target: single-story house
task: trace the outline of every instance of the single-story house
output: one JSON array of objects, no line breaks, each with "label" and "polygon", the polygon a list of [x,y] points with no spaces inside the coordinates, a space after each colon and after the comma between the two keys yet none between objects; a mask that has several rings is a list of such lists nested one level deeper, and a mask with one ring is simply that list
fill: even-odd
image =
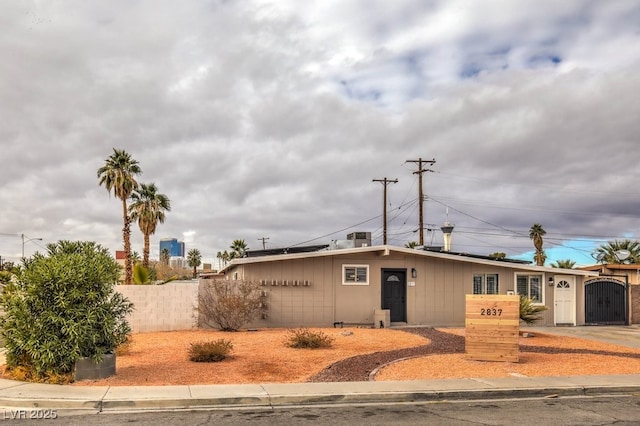
[{"label": "single-story house", "polygon": [[382,245],[240,258],[235,259],[221,270],[226,279],[239,279],[259,282],[268,309],[264,318],[256,320],[252,327],[269,327],[331,326],[337,324],[386,325],[385,321],[395,324],[438,326],[465,326],[465,294],[523,294],[548,307],[538,325],[585,325],[585,284],[600,275],[595,271],[542,267],[508,259],[498,260],[489,257]]}]

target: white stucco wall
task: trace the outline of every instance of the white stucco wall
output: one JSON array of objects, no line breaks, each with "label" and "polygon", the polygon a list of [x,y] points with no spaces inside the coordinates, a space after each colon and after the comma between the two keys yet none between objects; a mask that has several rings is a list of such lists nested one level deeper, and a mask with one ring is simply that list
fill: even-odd
[{"label": "white stucco wall", "polygon": [[116,290],[131,301],[134,305],[134,312],[127,318],[133,332],[144,332],[159,331],[182,330],[195,328],[194,312],[193,308],[196,304],[198,292],[198,280],[193,281],[176,281],[161,285],[122,285],[116,286]]}]

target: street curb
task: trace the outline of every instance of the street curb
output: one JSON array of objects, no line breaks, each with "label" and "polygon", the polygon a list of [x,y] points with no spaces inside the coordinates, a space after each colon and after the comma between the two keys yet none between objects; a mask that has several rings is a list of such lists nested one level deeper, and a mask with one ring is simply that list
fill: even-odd
[{"label": "street curb", "polygon": [[67,411],[96,412],[151,411],[165,409],[220,409],[253,407],[258,408],[268,408],[298,405],[363,404],[380,403],[445,402],[459,400],[480,400],[526,398],[590,397],[601,395],[626,395],[640,393],[640,386],[578,386],[568,387],[503,388],[497,389],[438,391],[434,390],[424,391],[368,392],[333,394],[294,394],[251,396],[240,397],[234,396],[226,397],[182,398],[167,398],[127,400],[111,400],[107,399],[95,400],[28,398],[0,398],[0,408],[13,409],[54,409]]}]

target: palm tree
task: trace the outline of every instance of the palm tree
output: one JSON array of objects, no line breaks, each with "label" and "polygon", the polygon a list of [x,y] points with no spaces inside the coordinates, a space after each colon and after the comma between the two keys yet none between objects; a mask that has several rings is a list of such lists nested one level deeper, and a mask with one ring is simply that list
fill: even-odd
[{"label": "palm tree", "polygon": [[576,264],[576,262],[570,259],[565,259],[567,260],[559,260],[554,263],[550,264],[552,268],[573,269]]},{"label": "palm tree", "polygon": [[530,229],[529,233],[529,237],[533,242],[536,251],[534,257],[537,266],[543,266],[546,260],[546,255],[543,249],[543,236],[547,233],[542,227],[542,225],[535,223]]},{"label": "palm tree", "polygon": [[170,258],[170,253],[168,249],[167,248],[163,248],[160,254],[160,262],[168,266]]},{"label": "palm tree", "polygon": [[226,265],[232,258],[231,254],[226,250],[222,253],[221,259],[222,257],[223,265],[227,266]]},{"label": "palm tree", "polygon": [[157,193],[157,186],[153,183],[148,184],[141,184],[131,195],[132,202],[128,209],[131,216],[131,220],[137,220],[140,229],[144,236],[143,261],[143,266],[148,269],[149,261],[150,235],[154,234],[158,223],[164,223],[165,217],[165,211],[171,211],[170,201],[166,195]]},{"label": "palm tree", "polygon": [[130,256],[131,249],[130,244],[130,224],[131,220],[128,214],[127,201],[131,194],[137,188],[137,182],[134,177],[142,173],[137,161],[132,158],[127,152],[113,148],[113,154],[106,159],[104,166],[100,167],[97,172],[97,176],[99,179],[99,185],[104,185],[110,194],[112,190],[114,195],[122,201],[123,227],[123,237],[125,256],[125,284],[131,284],[132,280],[132,268]]},{"label": "palm tree", "polygon": [[[640,242],[626,239],[621,241],[616,240],[600,246],[596,250],[595,255],[599,263],[606,264],[635,264],[640,263]],[[628,251],[629,255],[625,257],[620,255],[625,252]]]},{"label": "palm tree", "polygon": [[216,255],[216,257],[218,260],[218,270],[222,269],[222,252],[220,251],[218,251]]},{"label": "palm tree", "polygon": [[415,249],[419,244],[418,242],[414,241],[410,241],[405,244],[405,248],[410,248]]},{"label": "palm tree", "polygon": [[202,256],[201,255],[200,251],[197,249],[191,249],[187,254],[187,262],[189,266],[193,268],[193,278],[196,278],[197,272],[197,268],[201,263]]},{"label": "palm tree", "polygon": [[245,241],[237,239],[233,241],[230,247],[232,251],[231,250],[230,257],[231,259],[236,258],[244,257],[244,254],[245,256],[247,250],[249,250]]},{"label": "palm tree", "polygon": [[135,266],[136,264],[140,263],[141,258],[138,252],[134,250],[135,251],[132,251],[130,256],[132,264],[133,265]]}]

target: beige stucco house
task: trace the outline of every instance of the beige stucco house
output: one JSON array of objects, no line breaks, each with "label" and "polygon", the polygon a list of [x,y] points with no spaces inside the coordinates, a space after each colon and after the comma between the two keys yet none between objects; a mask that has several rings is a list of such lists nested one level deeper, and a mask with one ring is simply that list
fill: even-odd
[{"label": "beige stucco house", "polygon": [[585,283],[598,277],[597,271],[554,269],[511,260],[497,260],[486,257],[435,251],[428,251],[384,245],[298,253],[292,253],[235,259],[221,271],[227,279],[241,279],[255,281],[261,284],[268,311],[264,318],[257,320],[252,326],[267,327],[331,326],[338,323],[377,326],[389,323],[435,326],[465,326],[465,294],[525,294],[548,308],[539,325],[585,325]]}]

